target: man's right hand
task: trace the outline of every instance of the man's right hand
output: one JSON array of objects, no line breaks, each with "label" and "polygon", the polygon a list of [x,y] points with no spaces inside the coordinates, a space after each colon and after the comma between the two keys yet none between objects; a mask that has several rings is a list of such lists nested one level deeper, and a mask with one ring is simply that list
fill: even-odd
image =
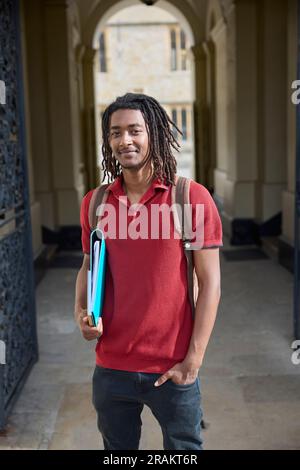
[{"label": "man's right hand", "polygon": [[79,319],[78,324],[84,338],[88,341],[89,341],[97,339],[98,340],[101,336],[103,332],[103,328],[102,319],[100,318],[96,327],[93,327],[89,326],[88,317],[86,314],[86,311],[79,316]]}]

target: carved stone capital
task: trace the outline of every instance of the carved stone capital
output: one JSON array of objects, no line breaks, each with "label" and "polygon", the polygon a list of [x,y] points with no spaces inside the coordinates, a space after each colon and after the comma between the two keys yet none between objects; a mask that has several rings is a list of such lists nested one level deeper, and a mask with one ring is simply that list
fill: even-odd
[{"label": "carved stone capital", "polygon": [[81,51],[82,62],[88,64],[93,64],[95,60],[98,50],[93,48],[89,46],[82,46],[84,47],[83,51]]},{"label": "carved stone capital", "polygon": [[195,59],[196,62],[201,62],[205,60],[206,60],[206,55],[204,45],[204,43],[198,43],[191,47],[191,50]]}]

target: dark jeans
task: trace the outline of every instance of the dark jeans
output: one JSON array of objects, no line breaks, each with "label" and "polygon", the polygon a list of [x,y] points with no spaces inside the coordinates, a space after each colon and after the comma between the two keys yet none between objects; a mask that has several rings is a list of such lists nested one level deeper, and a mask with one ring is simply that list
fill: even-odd
[{"label": "dark jeans", "polygon": [[104,449],[109,450],[134,450],[139,448],[142,422],[140,417],[144,404],[149,407],[161,426],[163,437],[164,450],[202,450],[202,443],[200,432],[202,414],[200,406],[200,383],[199,378],[191,385],[178,385],[169,380],[159,387],[154,387],[155,380],[163,374],[131,372],[109,369],[96,366],[93,377],[93,403],[97,413],[99,430],[103,437]]}]

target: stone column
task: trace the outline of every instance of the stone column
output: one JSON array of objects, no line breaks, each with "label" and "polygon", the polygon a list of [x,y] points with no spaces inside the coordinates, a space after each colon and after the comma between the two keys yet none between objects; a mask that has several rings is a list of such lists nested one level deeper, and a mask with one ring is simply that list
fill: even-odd
[{"label": "stone column", "polygon": [[20,1],[21,37],[23,74],[23,81],[25,113],[26,139],[26,149],[27,163],[29,187],[30,207],[30,213],[32,233],[32,250],[34,259],[36,259],[42,251],[43,247],[42,242],[42,232],[41,223],[40,204],[36,199],[33,164],[33,160],[31,138],[32,133],[30,117],[31,113],[30,106],[29,85],[28,61],[28,49],[25,24],[26,20],[24,8],[25,8],[24,0]]},{"label": "stone column", "polygon": [[[238,227],[239,223],[244,224],[244,219],[254,220],[256,203],[255,195],[257,172],[257,78],[256,3],[249,0],[243,0],[231,5],[226,12],[226,21],[219,22],[211,33],[216,49],[216,90],[217,168],[215,172],[217,192],[224,200],[222,215],[224,232],[232,236],[232,243],[238,243],[250,242],[248,234],[243,241],[239,234],[245,233],[245,227]],[[236,229],[238,233],[237,237],[233,234]],[[250,229],[246,228],[246,233]]]},{"label": "stone column", "polygon": [[287,58],[286,37],[286,3],[279,0],[266,0],[258,3],[258,86],[259,105],[257,122],[258,142],[258,177],[256,211],[256,217],[262,224],[281,212],[282,208],[282,192],[286,186],[286,111],[287,67],[286,62]]},{"label": "stone column", "polygon": [[[56,225],[55,206],[53,186],[49,119],[48,106],[47,78],[46,57],[46,49],[43,31],[44,27],[43,3],[32,0],[22,1],[22,7],[25,30],[26,53],[25,58],[27,83],[25,96],[27,131],[27,139],[30,145],[29,152],[32,162],[32,171],[31,182],[34,178],[34,192],[36,200],[40,203],[41,212],[40,217],[41,224],[53,230]],[[31,183],[31,201],[33,196],[32,192],[33,186]],[[33,231],[35,222],[32,217]]]},{"label": "stone column", "polygon": [[[228,104],[230,87],[227,78],[228,74],[227,65],[227,37],[228,33],[226,24],[222,16],[211,30],[207,40],[205,50],[209,59],[208,78],[208,92],[210,135],[210,173],[213,174],[213,185],[215,189],[215,198],[218,200],[220,207],[224,207],[225,189],[225,185],[229,164],[230,154],[228,140],[228,115],[229,111]],[[231,126],[234,125],[234,116],[231,116]]]},{"label": "stone column", "polygon": [[282,229],[282,234],[281,241],[286,245],[292,246],[294,242],[294,217],[295,195],[295,179],[296,157],[296,106],[291,102],[291,97],[293,90],[291,88],[292,82],[297,79],[297,0],[288,0],[288,7],[287,30],[287,51],[286,55],[288,63],[287,66],[288,73],[287,82],[287,95],[286,99],[287,105],[287,122],[286,126],[287,132],[287,186],[282,197],[283,210]]},{"label": "stone column", "polygon": [[54,195],[54,210],[56,227],[79,224],[79,200],[82,189],[78,187],[78,173],[80,165],[80,142],[77,137],[80,132],[78,125],[78,108],[73,100],[78,98],[74,91],[76,87],[73,69],[75,51],[73,45],[73,26],[71,22],[71,9],[73,5],[73,0],[46,0],[44,5],[46,55],[47,78],[49,138],[50,142],[52,183]]},{"label": "stone column", "polygon": [[216,189],[215,185],[215,181],[214,174],[217,164],[216,153],[216,66],[215,45],[211,38],[204,45],[204,49],[206,54],[207,60],[207,107],[208,129],[207,127],[208,135],[208,160],[207,165],[208,181],[210,186]]},{"label": "stone column", "polygon": [[194,45],[191,49],[194,56],[195,66],[194,64],[195,87],[194,118],[195,124],[194,123],[195,145],[195,172],[196,180],[205,185],[209,185],[208,176],[206,171],[208,151],[208,134],[207,129],[208,125],[207,118],[206,91],[206,55],[202,43]]},{"label": "stone column", "polygon": [[255,216],[255,195],[257,172],[257,82],[256,76],[257,70],[256,15],[256,2],[248,0],[237,2],[236,6],[232,5],[227,17],[226,56],[226,72],[225,76],[227,92],[226,103],[226,116],[227,136],[225,140],[227,144],[227,152],[224,156],[223,167],[227,166],[227,174],[224,189],[224,210],[223,219],[225,232],[232,235],[232,243],[247,243],[251,242],[250,226],[246,227],[247,236],[244,240],[241,235],[245,230],[243,219],[253,220]]},{"label": "stone column", "polygon": [[99,177],[97,169],[96,135],[98,135],[96,128],[96,120],[95,81],[94,77],[95,71],[95,61],[97,50],[92,48],[89,46],[85,46],[85,48],[82,60],[84,93],[84,113],[83,117],[84,121],[84,134],[85,140],[84,144],[85,152],[85,163],[87,170],[87,184],[89,189],[99,185]]}]

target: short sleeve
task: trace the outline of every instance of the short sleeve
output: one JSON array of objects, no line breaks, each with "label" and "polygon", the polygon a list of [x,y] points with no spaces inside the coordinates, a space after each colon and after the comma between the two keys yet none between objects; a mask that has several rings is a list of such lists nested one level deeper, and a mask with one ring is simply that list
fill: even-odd
[{"label": "short sleeve", "polygon": [[192,180],[191,179],[190,190],[190,203],[192,206],[192,229],[195,235],[193,242],[200,240],[199,248],[214,248],[223,246],[222,237],[222,224],[218,210],[214,201],[208,190],[202,185]]},{"label": "short sleeve", "polygon": [[89,211],[89,206],[93,191],[93,190],[87,193],[84,197],[81,204],[80,215],[80,222],[82,231],[81,236],[82,247],[83,253],[88,254],[90,253],[90,234],[91,230],[90,230],[88,213]]}]

